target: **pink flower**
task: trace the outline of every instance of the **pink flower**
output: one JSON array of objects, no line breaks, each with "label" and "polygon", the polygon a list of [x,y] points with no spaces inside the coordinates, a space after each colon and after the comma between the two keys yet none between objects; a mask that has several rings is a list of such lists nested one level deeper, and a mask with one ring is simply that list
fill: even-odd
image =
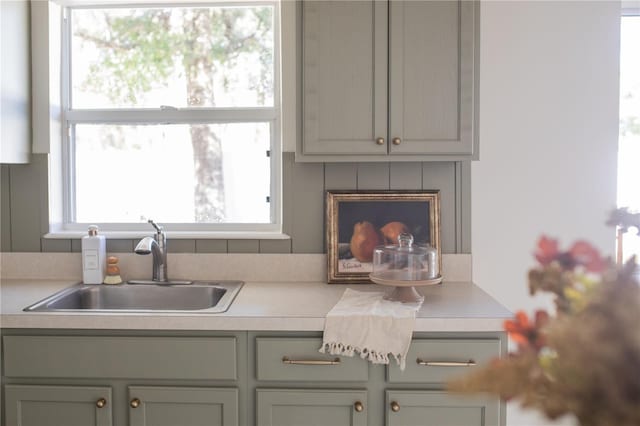
[{"label": "pink flower", "polygon": [[596,273],[604,271],[606,263],[599,253],[598,250],[586,241],[578,241],[567,251],[560,251],[558,247],[558,241],[547,237],[543,235],[539,240],[537,246],[537,250],[534,254],[536,259],[543,267],[555,262],[559,263],[562,268],[566,270],[572,270],[577,266],[584,266],[587,271]]},{"label": "pink flower", "polygon": [[549,238],[543,235],[539,240],[537,245],[538,251],[535,253],[535,257],[541,265],[545,266],[549,264],[557,258],[559,254],[558,245],[558,241],[554,239]]},{"label": "pink flower", "polygon": [[606,266],[605,261],[600,255],[597,249],[595,248],[589,243],[585,241],[578,241],[570,248],[569,253],[577,265],[583,265],[588,271],[597,273],[598,272],[603,272]]}]

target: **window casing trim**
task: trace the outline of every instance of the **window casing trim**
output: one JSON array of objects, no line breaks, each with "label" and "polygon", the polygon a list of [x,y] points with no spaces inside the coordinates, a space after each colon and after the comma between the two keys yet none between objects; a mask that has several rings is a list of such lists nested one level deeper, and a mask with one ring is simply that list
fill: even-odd
[{"label": "window casing trim", "polygon": [[[157,108],[89,109],[74,109],[69,107],[70,103],[70,26],[65,7],[61,12],[63,19],[60,30],[63,36],[61,47],[61,101],[62,105],[61,128],[61,182],[62,202],[60,214],[52,214],[50,205],[50,231],[44,238],[68,238],[74,235],[85,235],[88,224],[73,222],[71,208],[74,196],[71,161],[73,153],[70,141],[73,125],[81,124],[169,124],[265,122],[270,124],[271,132],[270,160],[271,166],[270,223],[250,224],[246,223],[226,224],[199,223],[163,224],[167,232],[187,238],[259,238],[273,239],[290,238],[282,230],[282,126],[281,71],[282,61],[281,52],[282,28],[280,20],[280,2],[271,0],[250,2],[214,1],[198,2],[197,5],[217,6],[233,4],[250,5],[274,5],[274,105],[269,107],[183,108],[162,105]],[[103,223],[100,231],[106,235],[148,235],[145,223]],[[151,7],[185,6],[181,3],[156,1],[140,3],[123,2],[110,5],[115,7],[132,6]],[[79,2],[66,2],[74,7],[109,6],[104,4],[83,1]],[[290,35],[295,37],[295,23],[290,24]],[[62,217],[59,221],[51,220],[51,217]]]}]

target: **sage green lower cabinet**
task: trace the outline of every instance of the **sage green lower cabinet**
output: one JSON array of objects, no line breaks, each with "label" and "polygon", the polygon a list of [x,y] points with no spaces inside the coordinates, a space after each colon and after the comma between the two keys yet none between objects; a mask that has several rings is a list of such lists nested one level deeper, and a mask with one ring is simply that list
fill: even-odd
[{"label": "sage green lower cabinet", "polygon": [[255,362],[249,364],[249,377],[254,378],[250,388],[255,387],[256,426],[331,426],[354,425],[379,426],[502,426],[506,425],[504,404],[496,398],[463,398],[444,392],[445,383],[452,377],[472,371],[492,358],[506,354],[506,339],[502,333],[415,333],[408,355],[405,369],[401,370],[393,359],[389,365],[374,365],[358,357],[344,357],[319,353],[322,342],[321,336],[290,333],[270,334],[249,332],[249,350],[255,355]]},{"label": "sage green lower cabinet", "polygon": [[112,426],[112,398],[111,387],[63,386],[27,385],[6,385],[4,389],[5,395],[5,413],[7,426]]},{"label": "sage green lower cabinet", "polygon": [[247,425],[247,371],[248,355],[246,346],[247,332],[76,330],[10,330],[2,329],[2,378],[4,397],[0,424],[7,426],[230,426]]},{"label": "sage green lower cabinet", "polygon": [[238,389],[183,387],[157,387],[129,386],[129,426],[238,426]]},{"label": "sage green lower cabinet", "polygon": [[323,390],[315,389],[257,389],[256,417],[258,426],[367,426],[367,412],[365,408],[367,401],[367,391],[359,390],[327,389]]},{"label": "sage green lower cabinet", "polygon": [[400,370],[394,359],[389,365],[372,364],[358,356],[344,357],[319,352],[323,332],[314,331],[79,330],[69,329],[1,329],[2,398],[0,426],[410,426],[506,426],[505,404],[496,398],[465,398],[444,392],[446,382],[455,376],[468,373],[507,352],[506,335],[501,332],[414,333],[404,370]]},{"label": "sage green lower cabinet", "polygon": [[386,392],[386,426],[491,426],[500,424],[499,402],[489,398],[463,398],[455,397],[439,391],[409,391],[394,390]]}]

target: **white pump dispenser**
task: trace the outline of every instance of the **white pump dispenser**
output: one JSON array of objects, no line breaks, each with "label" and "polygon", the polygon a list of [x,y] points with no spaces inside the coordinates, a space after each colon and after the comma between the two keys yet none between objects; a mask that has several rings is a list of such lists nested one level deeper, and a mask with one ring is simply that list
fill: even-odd
[{"label": "white pump dispenser", "polygon": [[82,256],[83,282],[86,284],[102,284],[104,280],[106,271],[106,241],[104,235],[98,235],[98,227],[94,225],[90,225],[88,229],[88,234],[82,238]]}]

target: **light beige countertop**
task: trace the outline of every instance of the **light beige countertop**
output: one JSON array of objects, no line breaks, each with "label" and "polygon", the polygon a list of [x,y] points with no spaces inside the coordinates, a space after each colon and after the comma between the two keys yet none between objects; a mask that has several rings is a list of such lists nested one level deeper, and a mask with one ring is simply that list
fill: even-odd
[{"label": "light beige countertop", "polygon": [[[330,284],[315,281],[285,282],[269,282],[247,281],[226,313],[129,313],[23,312],[24,308],[60,290],[79,282],[71,279],[46,279],[4,278],[0,283],[0,328],[41,328],[151,330],[192,330],[323,331],[325,315],[337,302],[347,287],[363,291],[387,291],[387,287],[370,284]],[[417,288],[426,298],[417,316],[415,327],[415,332],[490,332],[503,330],[503,321],[513,314],[476,285],[470,282],[456,282],[446,281],[439,285]]]}]

